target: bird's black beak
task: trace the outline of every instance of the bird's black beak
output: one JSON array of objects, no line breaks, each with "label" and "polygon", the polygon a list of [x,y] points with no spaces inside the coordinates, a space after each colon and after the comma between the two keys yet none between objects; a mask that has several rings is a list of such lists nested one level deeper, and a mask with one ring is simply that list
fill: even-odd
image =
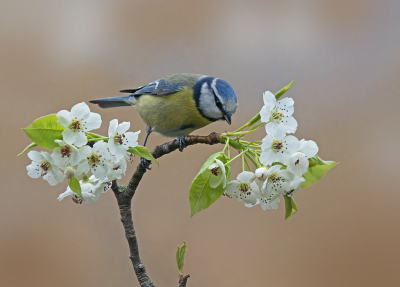
[{"label": "bird's black beak", "polygon": [[231,115],[229,114],[224,114],[224,117],[226,121],[230,126],[231,124]]}]

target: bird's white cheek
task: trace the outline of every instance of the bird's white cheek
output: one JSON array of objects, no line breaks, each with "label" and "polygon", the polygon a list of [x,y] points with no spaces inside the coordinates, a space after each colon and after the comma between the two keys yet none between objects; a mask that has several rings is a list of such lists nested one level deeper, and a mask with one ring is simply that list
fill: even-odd
[{"label": "bird's white cheek", "polygon": [[201,95],[199,101],[199,107],[204,115],[209,118],[218,119],[222,118],[223,115],[219,108],[216,106],[215,102],[215,98],[214,96],[206,85],[203,85],[201,91]]}]

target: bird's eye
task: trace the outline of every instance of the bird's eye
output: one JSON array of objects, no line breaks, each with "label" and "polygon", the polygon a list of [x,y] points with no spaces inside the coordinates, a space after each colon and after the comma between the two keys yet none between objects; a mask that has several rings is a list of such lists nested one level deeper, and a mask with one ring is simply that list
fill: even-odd
[{"label": "bird's eye", "polygon": [[215,90],[212,90],[213,94],[214,94],[216,106],[223,112],[224,112],[221,101],[220,100],[216,95],[214,91]]}]

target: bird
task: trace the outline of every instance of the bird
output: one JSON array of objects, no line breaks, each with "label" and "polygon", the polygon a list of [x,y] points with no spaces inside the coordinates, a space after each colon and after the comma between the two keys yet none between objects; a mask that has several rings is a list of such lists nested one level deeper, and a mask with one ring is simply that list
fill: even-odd
[{"label": "bird", "polygon": [[146,136],[142,146],[145,146],[149,136],[152,132],[156,132],[164,136],[169,137],[178,138],[179,150],[182,151],[185,146],[184,138],[193,131],[219,120],[224,120],[231,125],[231,118],[238,108],[238,101],[236,93],[232,86],[227,82],[219,78],[200,74],[182,73],[171,75],[135,89],[127,89],[119,91],[122,93],[128,93],[131,95],[126,96],[103,98],[88,101],[93,104],[97,104],[101,108],[109,108],[125,106],[134,106],[143,120],[146,124]]}]

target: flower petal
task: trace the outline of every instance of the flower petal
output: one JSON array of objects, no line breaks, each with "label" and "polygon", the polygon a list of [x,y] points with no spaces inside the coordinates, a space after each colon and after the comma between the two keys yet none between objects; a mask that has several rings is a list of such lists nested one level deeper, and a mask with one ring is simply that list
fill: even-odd
[{"label": "flower petal", "polygon": [[70,159],[69,157],[69,163],[74,166],[78,164],[80,162],[81,158],[81,156],[78,149],[74,146],[73,147],[72,145],[68,147],[71,149]]},{"label": "flower petal", "polygon": [[286,97],[278,101],[276,104],[277,107],[285,111],[286,111],[287,114],[285,115],[292,115],[294,111],[293,107],[294,105],[294,100],[291,98]]},{"label": "flower petal", "polygon": [[276,104],[276,99],[274,95],[269,91],[267,91],[263,93],[263,97],[264,105],[266,105],[275,106]]},{"label": "flower petal", "polygon": [[100,114],[91,112],[85,121],[85,122],[83,125],[84,129],[87,131],[89,131],[100,128],[102,122]]},{"label": "flower petal", "polygon": [[28,155],[29,159],[31,159],[31,160],[36,162],[40,162],[44,160],[43,156],[40,152],[33,150],[31,151],[29,151],[27,155]]},{"label": "flower petal", "polygon": [[270,122],[267,124],[265,126],[266,133],[269,135],[276,133],[276,131],[279,125],[277,122],[273,121],[274,122]]},{"label": "flower petal", "polygon": [[67,127],[71,124],[72,118],[72,116],[70,112],[66,110],[62,110],[57,113],[58,122],[62,125],[62,126]]},{"label": "flower petal", "polygon": [[88,105],[84,102],[76,104],[72,107],[71,112],[72,117],[78,119],[83,119],[85,118],[89,115],[90,111]]},{"label": "flower petal", "polygon": [[254,173],[249,171],[244,171],[238,175],[237,178],[240,182],[248,183],[252,182],[252,181],[255,177]]},{"label": "flower petal", "polygon": [[126,132],[125,134],[125,138],[126,142],[129,147],[135,147],[139,144],[137,142],[138,140],[138,136],[140,132],[140,131],[136,132]]},{"label": "flower petal", "polygon": [[67,144],[71,145],[74,144],[75,140],[75,132],[68,128],[66,129],[62,132],[64,142]]},{"label": "flower petal", "polygon": [[307,157],[301,152],[297,152],[293,154],[292,154],[290,159],[288,162],[287,166],[287,170],[288,170],[299,177],[303,174],[308,171],[309,163]]},{"label": "flower petal", "polygon": [[109,139],[108,142],[108,146],[109,150],[112,155],[116,155],[117,151],[116,150],[116,145],[114,141],[114,139]]},{"label": "flower petal", "polygon": [[117,128],[117,133],[122,134],[124,134],[130,127],[130,122],[122,122]]},{"label": "flower petal", "polygon": [[54,186],[58,184],[59,182],[52,172],[47,172],[43,177],[44,180],[48,181],[48,183],[52,186]]},{"label": "flower petal", "polygon": [[88,142],[86,135],[86,133],[82,131],[78,132],[75,132],[75,142],[73,144],[78,147],[82,147],[84,145]]},{"label": "flower petal", "polygon": [[108,132],[108,136],[110,137],[114,137],[116,133],[116,130],[118,126],[118,120],[116,119],[114,119],[110,121]]},{"label": "flower petal", "polygon": [[270,109],[269,109],[265,106],[263,106],[260,111],[261,122],[268,122],[270,121],[271,113]]},{"label": "flower petal", "polygon": [[27,174],[32,178],[37,178],[41,176],[41,173],[40,168],[38,164],[32,163],[32,164],[27,166],[26,168],[28,172]]},{"label": "flower petal", "polygon": [[292,133],[296,132],[298,125],[297,121],[296,120],[293,116],[289,116],[284,118],[284,122],[283,123],[286,129],[287,134],[288,133]]},{"label": "flower petal", "polygon": [[290,136],[286,136],[284,140],[285,142],[285,148],[287,148],[288,152],[293,153],[298,151],[300,146],[300,142],[299,141],[295,136],[289,135]]},{"label": "flower petal", "polygon": [[300,148],[301,152],[305,154],[308,158],[315,156],[318,152],[319,149],[317,145],[314,141],[310,140],[306,141],[302,141],[300,144]]},{"label": "flower petal", "polygon": [[265,165],[270,165],[275,161],[273,161],[275,157],[275,152],[271,149],[267,149],[262,151],[260,156],[259,158],[260,162],[264,164]]},{"label": "flower petal", "polygon": [[209,180],[209,183],[211,188],[215,188],[219,186],[222,180],[222,174],[218,174],[216,177],[214,174],[212,174]]}]

